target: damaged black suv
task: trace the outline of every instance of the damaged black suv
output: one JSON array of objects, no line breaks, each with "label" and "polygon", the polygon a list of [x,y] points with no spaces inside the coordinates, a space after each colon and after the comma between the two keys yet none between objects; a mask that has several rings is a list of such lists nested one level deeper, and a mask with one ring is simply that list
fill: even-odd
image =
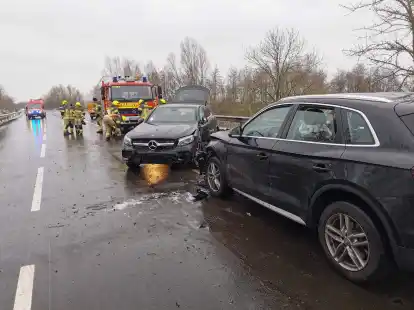
[{"label": "damaged black suv", "polygon": [[215,132],[207,149],[209,155],[206,172],[206,181],[212,194],[216,196],[223,196],[234,191],[300,224],[316,229],[324,252],[334,268],[351,281],[358,282],[370,281],[386,274],[395,264],[402,269],[414,271],[414,93],[369,93],[365,94],[337,94],[288,97],[261,110],[243,125],[226,132]]}]

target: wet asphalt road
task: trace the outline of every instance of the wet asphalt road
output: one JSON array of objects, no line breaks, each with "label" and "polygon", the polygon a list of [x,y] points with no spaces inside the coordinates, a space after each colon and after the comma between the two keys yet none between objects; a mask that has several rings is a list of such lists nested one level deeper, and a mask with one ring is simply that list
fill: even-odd
[{"label": "wet asphalt road", "polygon": [[412,275],[398,274],[388,281],[366,288],[356,286],[340,278],[327,266],[312,232],[238,196],[225,201],[210,199],[194,203],[191,198],[197,176],[192,170],[173,170],[168,182],[154,189],[148,188],[137,172],[128,171],[119,160],[120,142],[106,142],[95,133],[96,127],[90,123],[86,126],[84,138],[73,139],[62,137],[60,116],[50,111],[47,119],[28,121],[23,117],[0,129],[0,198],[0,310],[89,309],[118,310],[141,309],[387,309],[414,309],[414,281]]}]

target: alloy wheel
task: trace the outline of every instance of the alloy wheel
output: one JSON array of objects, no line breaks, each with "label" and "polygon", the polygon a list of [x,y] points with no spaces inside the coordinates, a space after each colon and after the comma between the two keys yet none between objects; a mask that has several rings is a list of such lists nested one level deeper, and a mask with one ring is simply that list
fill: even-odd
[{"label": "alloy wheel", "polygon": [[219,168],[216,163],[212,162],[210,162],[208,166],[207,173],[207,179],[210,189],[216,192],[217,192],[220,190],[221,184],[221,177]]},{"label": "alloy wheel", "polygon": [[324,231],[326,245],[332,257],[340,266],[348,271],[357,272],[365,268],[368,263],[370,256],[370,247],[368,238],[365,232],[359,223],[354,219],[348,215],[343,213],[335,213],[327,220]]}]

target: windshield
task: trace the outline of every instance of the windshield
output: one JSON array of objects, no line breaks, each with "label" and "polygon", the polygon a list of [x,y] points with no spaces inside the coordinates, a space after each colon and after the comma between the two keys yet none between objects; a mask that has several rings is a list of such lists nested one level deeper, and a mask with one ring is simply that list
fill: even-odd
[{"label": "windshield", "polygon": [[197,123],[196,111],[197,111],[196,107],[180,107],[165,106],[156,108],[152,113],[146,123],[152,124],[175,123]]},{"label": "windshield", "polygon": [[152,91],[150,86],[140,85],[142,86],[112,86],[111,89],[111,100],[126,101],[137,101],[140,99],[152,99]]},{"label": "windshield", "polygon": [[209,95],[208,90],[203,88],[193,87],[192,88],[188,87],[184,87],[176,91],[174,100],[175,102],[194,101],[208,101]]},{"label": "windshield", "polygon": [[42,104],[38,103],[34,104],[30,104],[28,105],[28,109],[42,109]]}]

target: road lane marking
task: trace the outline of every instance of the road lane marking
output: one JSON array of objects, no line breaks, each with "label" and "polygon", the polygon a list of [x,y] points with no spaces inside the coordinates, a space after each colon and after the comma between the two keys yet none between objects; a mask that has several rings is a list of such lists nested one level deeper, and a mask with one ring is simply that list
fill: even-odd
[{"label": "road lane marking", "polygon": [[42,193],[43,178],[44,172],[44,167],[39,167],[38,170],[36,181],[34,189],[31,211],[39,211],[40,209]]},{"label": "road lane marking", "polygon": [[47,137],[46,134],[44,134],[43,139],[44,140],[46,140]]},{"label": "road lane marking", "polygon": [[13,310],[31,310],[32,301],[33,285],[34,281],[35,265],[27,265],[21,267],[17,286]]},{"label": "road lane marking", "polygon": [[40,155],[41,158],[44,158],[45,156],[46,148],[46,144],[42,144]]}]

